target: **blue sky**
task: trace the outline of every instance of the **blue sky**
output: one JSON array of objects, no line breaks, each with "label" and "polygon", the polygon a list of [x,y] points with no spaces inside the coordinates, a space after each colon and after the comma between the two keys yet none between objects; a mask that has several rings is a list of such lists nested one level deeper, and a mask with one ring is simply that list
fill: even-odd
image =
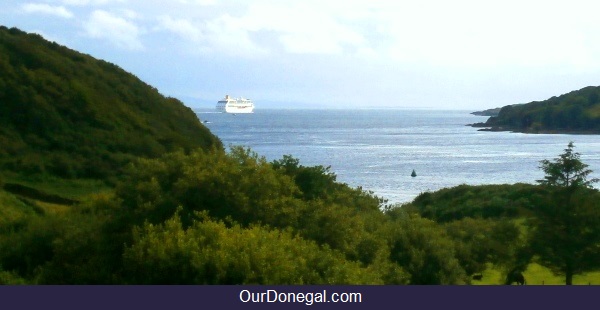
[{"label": "blue sky", "polygon": [[192,107],[211,107],[226,94],[252,98],[258,107],[372,107],[480,109],[545,99],[587,86],[600,86],[600,5],[592,1],[534,1],[524,0],[484,1],[453,1],[261,0],[247,1],[225,0],[37,0],[26,1],[4,0],[0,10],[0,24],[40,34],[47,39],[116,64],[159,89],[163,94],[179,98]]}]

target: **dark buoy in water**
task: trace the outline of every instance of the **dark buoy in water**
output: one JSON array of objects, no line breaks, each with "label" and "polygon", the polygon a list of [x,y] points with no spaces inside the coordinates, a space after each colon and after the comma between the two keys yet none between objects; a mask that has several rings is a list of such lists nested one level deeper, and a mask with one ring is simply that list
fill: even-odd
[{"label": "dark buoy in water", "polygon": [[417,175],[414,169],[413,170],[411,174],[411,177],[416,177]]}]

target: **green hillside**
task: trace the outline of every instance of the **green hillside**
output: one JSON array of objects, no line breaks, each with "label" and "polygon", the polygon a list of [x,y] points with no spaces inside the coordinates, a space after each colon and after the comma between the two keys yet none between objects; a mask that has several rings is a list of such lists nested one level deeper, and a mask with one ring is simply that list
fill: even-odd
[{"label": "green hillside", "polygon": [[49,175],[64,178],[88,178],[105,179],[117,175],[123,166],[137,157],[156,157],[166,152],[182,149],[188,151],[200,147],[206,149],[213,147],[221,148],[221,142],[200,123],[193,111],[177,99],[164,97],[154,88],[115,65],[69,49],[44,39],[40,36],[26,33],[14,28],[0,27],[0,123],[0,169],[27,175]]},{"label": "green hillside", "polygon": [[501,109],[498,116],[489,118],[487,122],[475,124],[478,127],[487,127],[491,130],[527,132],[532,133],[591,133],[596,134],[600,133],[600,86],[594,87],[590,86],[565,94],[542,101],[536,101],[525,104],[513,105],[506,106]]}]

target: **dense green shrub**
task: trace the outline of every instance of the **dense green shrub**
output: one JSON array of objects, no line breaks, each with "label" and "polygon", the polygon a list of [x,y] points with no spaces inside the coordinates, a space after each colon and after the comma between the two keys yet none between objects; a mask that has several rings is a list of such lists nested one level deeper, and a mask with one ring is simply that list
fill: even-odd
[{"label": "dense green shrub", "polygon": [[431,220],[423,219],[416,215],[411,215],[402,211],[396,211],[396,218],[385,230],[385,235],[391,249],[390,259],[402,267],[410,276],[410,284],[464,284],[469,282],[465,272],[456,256],[455,243],[446,233],[443,228]]},{"label": "dense green shrub", "polygon": [[382,284],[381,275],[366,270],[357,263],[347,261],[342,254],[319,246],[312,242],[293,236],[289,231],[269,230],[259,226],[244,228],[238,225],[228,227],[223,223],[210,220],[196,221],[186,230],[177,216],[160,225],[145,224],[143,228],[136,230],[132,246],[126,249],[124,254],[126,278],[134,283],[153,284],[357,284]]}]

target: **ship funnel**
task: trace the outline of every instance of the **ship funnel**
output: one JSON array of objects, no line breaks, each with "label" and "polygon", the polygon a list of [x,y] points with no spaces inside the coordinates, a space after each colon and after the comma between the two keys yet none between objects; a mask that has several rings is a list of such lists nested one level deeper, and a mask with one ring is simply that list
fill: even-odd
[{"label": "ship funnel", "polygon": [[225,99],[230,99],[230,96],[229,95],[225,95]]}]

